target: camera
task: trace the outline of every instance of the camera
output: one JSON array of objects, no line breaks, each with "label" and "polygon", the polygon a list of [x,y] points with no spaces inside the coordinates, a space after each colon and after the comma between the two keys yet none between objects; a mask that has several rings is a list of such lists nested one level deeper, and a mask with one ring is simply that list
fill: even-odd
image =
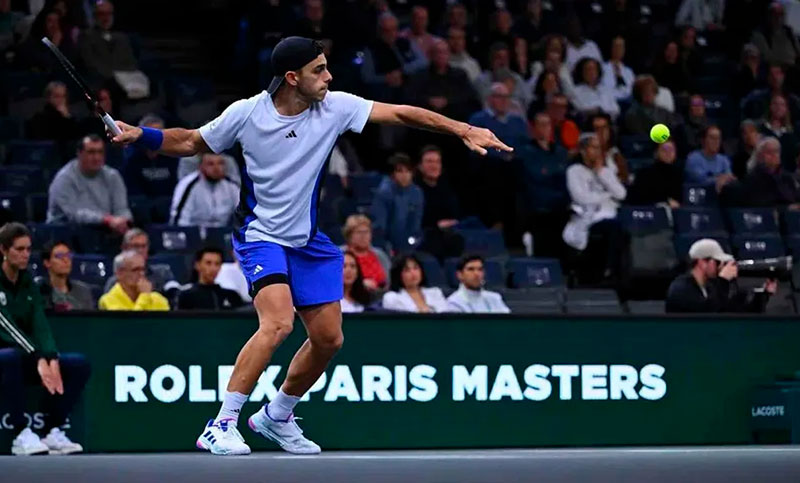
[{"label": "camera", "polygon": [[761,276],[773,279],[785,279],[789,277],[792,271],[793,265],[792,255],[771,258],[742,260],[736,261],[738,269],[740,275],[757,277]]}]

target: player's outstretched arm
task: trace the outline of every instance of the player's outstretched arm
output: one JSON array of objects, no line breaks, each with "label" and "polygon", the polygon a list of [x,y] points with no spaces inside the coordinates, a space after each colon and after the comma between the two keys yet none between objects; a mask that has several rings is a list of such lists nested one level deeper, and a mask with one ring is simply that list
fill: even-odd
[{"label": "player's outstretched arm", "polygon": [[480,154],[485,155],[489,147],[509,152],[514,150],[502,142],[488,129],[476,127],[463,122],[457,121],[423,108],[405,105],[398,105],[374,102],[369,121],[377,123],[403,125],[458,136],[468,148]]},{"label": "player's outstretched arm", "polygon": [[[162,130],[157,130],[150,128],[153,131],[158,131],[163,135],[159,147],[155,150],[166,155],[178,157],[189,156],[204,152],[209,152],[210,150],[197,129],[193,130],[178,128],[173,128]],[[122,132],[121,134],[112,137],[111,141],[115,144],[124,146],[130,144],[143,142],[143,132],[142,128],[129,125],[120,121],[115,122]],[[149,148],[156,146],[153,144],[144,144]]]}]

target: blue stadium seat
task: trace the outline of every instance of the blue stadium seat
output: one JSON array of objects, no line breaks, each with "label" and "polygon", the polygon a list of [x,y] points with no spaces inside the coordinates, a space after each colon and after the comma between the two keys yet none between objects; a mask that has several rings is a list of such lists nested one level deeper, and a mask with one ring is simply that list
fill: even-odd
[{"label": "blue stadium seat", "polygon": [[731,246],[727,235],[720,232],[713,232],[707,233],[701,232],[679,233],[675,239],[675,247],[678,258],[685,260],[687,259],[689,250],[692,244],[696,241],[705,238],[709,238],[717,241],[727,253],[731,253]]},{"label": "blue stadium seat", "polygon": [[27,221],[27,215],[28,211],[26,207],[26,203],[23,195],[17,192],[0,192],[0,208],[8,211],[12,213],[17,220]]},{"label": "blue stadium seat", "polygon": [[716,208],[700,207],[689,207],[673,210],[673,215],[675,223],[676,231],[680,233],[691,233],[698,232],[709,233],[718,232],[724,235],[725,229],[721,214]]},{"label": "blue stadium seat", "polygon": [[355,174],[350,176],[349,179],[350,187],[357,204],[360,205],[368,205],[372,203],[374,192],[382,180],[382,174],[371,172],[369,173]]},{"label": "blue stadium seat", "polygon": [[[505,282],[506,278],[504,264],[499,260],[489,258],[484,260],[484,275],[486,288],[495,289],[505,287]],[[457,268],[460,257],[453,257],[445,260],[444,269],[449,287],[456,288],[460,285],[456,275]]]},{"label": "blue stadium seat", "polygon": [[517,289],[502,288],[498,290],[505,302],[513,314],[558,314],[563,313],[563,306],[565,291],[564,287],[537,287],[539,288]]},{"label": "blue stadium seat", "polygon": [[33,165],[19,165],[15,166],[4,166],[2,169],[2,176],[0,176],[0,191],[14,191],[22,193],[45,192],[48,188],[45,183],[45,175],[40,167]]},{"label": "blue stadium seat", "polygon": [[8,164],[19,165],[45,167],[60,167],[61,161],[54,141],[28,141],[16,140],[9,143]]},{"label": "blue stadium seat", "polygon": [[80,281],[95,285],[103,286],[107,278],[113,274],[113,263],[111,258],[104,255],[81,255],[77,254],[73,256],[71,277]]},{"label": "blue stadium seat", "polygon": [[153,253],[160,253],[164,252],[173,253],[192,253],[198,249],[201,245],[201,241],[200,232],[198,227],[182,227],[167,225],[151,225],[148,229],[151,247]]},{"label": "blue stadium seat", "polygon": [[645,233],[650,233],[661,230],[670,229],[670,222],[666,211],[663,207],[651,206],[621,206],[618,212],[619,219],[623,227],[629,232],[638,234]]},{"label": "blue stadium seat", "polygon": [[779,233],[777,221],[777,216],[775,210],[770,208],[745,208],[743,209],[732,209],[728,210],[727,215],[732,227],[733,232],[738,234],[745,233]]},{"label": "blue stadium seat", "polygon": [[624,135],[620,137],[620,149],[627,158],[642,158],[652,156],[655,149],[652,141],[645,135],[635,134],[637,135]]},{"label": "blue stadium seat", "polygon": [[758,259],[782,256],[785,255],[785,249],[782,238],[776,233],[774,234],[739,234],[733,236],[733,243],[736,259]]},{"label": "blue stadium seat", "polygon": [[425,252],[415,252],[415,256],[419,259],[422,269],[425,275],[426,281],[428,286],[445,287],[447,286],[447,282],[441,267],[437,259],[433,256]]},{"label": "blue stadium seat", "polygon": [[129,196],[128,202],[129,208],[133,214],[134,224],[137,226],[147,226],[153,223],[151,214],[152,206],[152,202],[146,195],[135,195],[133,196]]},{"label": "blue stadium seat", "polygon": [[113,234],[104,228],[100,227],[86,226],[81,226],[76,229],[75,236],[75,250],[80,253],[89,254],[103,254],[111,256],[116,254],[120,251],[121,238],[119,235]]},{"label": "blue stadium seat", "polygon": [[554,258],[529,258],[517,257],[509,260],[507,264],[507,268],[511,275],[511,288],[544,287],[561,286],[565,284],[559,260]]},{"label": "blue stadium seat", "polygon": [[624,313],[623,308],[615,291],[610,289],[571,289],[566,292],[565,312],[569,314],[581,314],[594,315],[598,314],[617,315]]},{"label": "blue stadium seat", "polygon": [[683,204],[689,206],[702,206],[717,205],[717,195],[713,186],[687,183],[683,187]]},{"label": "blue stadium seat", "polygon": [[189,281],[191,270],[191,255],[185,255],[174,253],[162,253],[160,254],[153,255],[148,258],[148,266],[161,265],[168,266],[174,277],[174,279],[182,283],[186,283]]},{"label": "blue stadium seat", "polygon": [[783,214],[784,219],[785,233],[793,235],[800,235],[800,211],[786,210]]},{"label": "blue stadium seat", "polygon": [[30,223],[28,225],[32,238],[32,246],[33,250],[41,250],[46,243],[50,241],[65,241],[74,245],[74,229],[72,225],[62,224]]},{"label": "blue stadium seat", "polygon": [[151,213],[152,222],[158,224],[164,224],[169,223],[171,203],[171,196],[162,196],[151,199]]},{"label": "blue stadium seat", "polygon": [[[204,244],[216,247],[228,252],[232,249],[232,244],[233,228],[229,227],[217,227],[213,228],[206,228],[205,230]],[[201,236],[203,231],[201,230]]]},{"label": "blue stadium seat", "polygon": [[456,229],[464,237],[464,253],[475,254],[479,254],[486,257],[507,255],[504,238],[502,232],[497,230],[483,229]]},{"label": "blue stadium seat", "polygon": [[37,223],[45,222],[48,208],[48,195],[45,193],[34,193],[27,196],[27,202],[30,210],[29,217],[30,221]]}]

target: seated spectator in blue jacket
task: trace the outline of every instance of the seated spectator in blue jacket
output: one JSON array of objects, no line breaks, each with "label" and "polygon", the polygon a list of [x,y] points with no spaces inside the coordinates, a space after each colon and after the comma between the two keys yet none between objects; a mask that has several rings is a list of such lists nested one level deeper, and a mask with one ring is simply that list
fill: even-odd
[{"label": "seated spectator in blue jacket", "polygon": [[[151,151],[131,144],[125,151],[125,164],[121,171],[127,183],[129,194],[134,195],[144,195],[150,197],[158,197],[171,196],[177,183],[177,172],[178,162],[177,158],[166,156],[155,151]],[[164,121],[159,117],[153,114],[147,114],[141,120],[139,126],[160,129],[165,127]]]},{"label": "seated spectator in blue jacket", "polygon": [[568,162],[567,153],[563,146],[551,140],[553,136],[553,126],[550,116],[543,111],[535,115],[531,122],[532,141],[523,146],[518,153],[521,170],[519,181],[527,210],[534,211],[548,211],[564,209],[568,205],[569,195],[566,188],[565,175]]},{"label": "seated spectator in blue jacket", "polygon": [[373,221],[373,230],[378,240],[382,239],[389,243],[394,253],[410,249],[420,244],[422,236],[422,220],[424,205],[423,191],[413,183],[413,165],[409,157],[402,153],[398,153],[389,158],[389,163],[393,170],[391,175],[383,180],[375,192],[370,214]]},{"label": "seated spectator in blue jacket", "polygon": [[718,190],[727,183],[734,179],[729,158],[720,152],[722,136],[719,128],[712,124],[705,129],[702,135],[702,148],[694,151],[688,155],[685,168],[685,182],[710,185],[716,184]]},{"label": "seated spectator in blue jacket", "polygon": [[[502,141],[506,144],[516,148],[524,144],[527,139],[527,129],[525,120],[521,116],[509,113],[510,101],[510,92],[504,83],[493,83],[488,97],[486,109],[474,113],[469,120],[469,124],[489,129]],[[490,149],[488,156],[507,160],[512,158],[513,154]]]}]

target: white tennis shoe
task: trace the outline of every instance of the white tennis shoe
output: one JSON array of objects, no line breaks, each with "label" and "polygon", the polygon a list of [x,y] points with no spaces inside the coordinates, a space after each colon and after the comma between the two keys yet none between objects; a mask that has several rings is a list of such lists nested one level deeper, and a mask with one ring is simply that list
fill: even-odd
[{"label": "white tennis shoe", "polygon": [[67,436],[60,428],[55,427],[40,441],[43,443],[49,448],[49,453],[52,454],[64,455],[83,452],[83,446],[70,440]]},{"label": "white tennis shoe", "polygon": [[224,419],[216,422],[212,419],[207,424],[203,432],[198,438],[195,445],[200,449],[209,451],[215,455],[247,455],[251,453],[251,449],[244,441],[244,439],[237,429],[232,419]]},{"label": "white tennis shoe", "polygon": [[277,421],[271,418],[266,411],[266,405],[248,419],[248,425],[253,431],[278,444],[281,448],[290,453],[297,454],[319,454],[321,450],[320,446],[303,436],[303,430],[296,424],[296,419],[292,413],[287,421]]},{"label": "white tennis shoe", "polygon": [[48,446],[43,443],[37,434],[33,432],[30,428],[26,428],[13,440],[11,451],[13,455],[24,455],[47,454],[49,450]]}]

